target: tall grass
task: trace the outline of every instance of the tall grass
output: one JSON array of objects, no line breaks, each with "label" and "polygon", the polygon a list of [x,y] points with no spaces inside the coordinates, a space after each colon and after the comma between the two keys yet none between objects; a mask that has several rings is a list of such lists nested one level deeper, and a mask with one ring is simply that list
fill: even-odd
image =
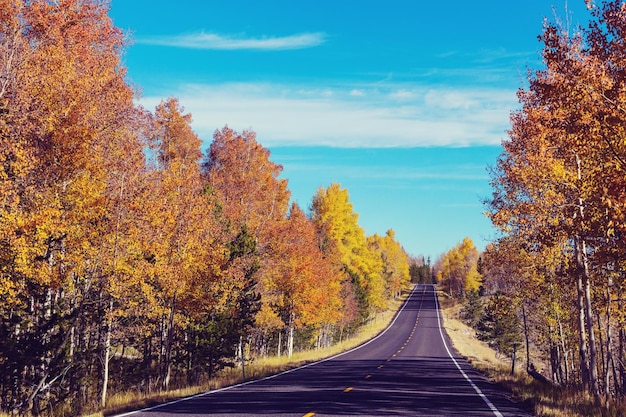
[{"label": "tall grass", "polygon": [[443,312],[444,326],[455,348],[463,356],[477,369],[506,391],[511,392],[521,407],[531,412],[536,416],[555,417],[613,417],[626,416],[626,403],[611,403],[601,408],[594,405],[593,397],[578,389],[554,386],[535,380],[526,373],[521,360],[512,375],[510,362],[497,354],[483,342],[479,341],[475,336],[475,331],[457,319],[460,307],[444,297],[440,297]]}]

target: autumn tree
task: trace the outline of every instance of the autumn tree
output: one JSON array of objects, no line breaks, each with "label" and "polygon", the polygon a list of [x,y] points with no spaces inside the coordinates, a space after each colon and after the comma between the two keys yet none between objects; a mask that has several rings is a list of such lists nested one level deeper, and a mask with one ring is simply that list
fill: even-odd
[{"label": "autumn tree", "polygon": [[[106,390],[106,368],[102,367],[97,382],[87,378],[95,355],[102,355],[106,348],[108,302],[104,296],[109,290],[118,253],[108,250],[115,235],[108,214],[115,211],[120,171],[123,149],[137,162],[141,160],[140,143],[130,129],[136,115],[132,91],[125,81],[125,70],[121,65],[119,55],[124,36],[109,20],[107,5],[101,2],[64,0],[57,2],[35,1],[3,1],[0,8],[1,75],[0,96],[0,178],[3,200],[0,214],[2,274],[6,290],[0,292],[14,308],[4,311],[6,331],[15,336],[24,362],[14,364],[27,372],[6,369],[3,375],[21,375],[16,379],[3,382],[9,389],[3,408],[24,410],[50,407],[76,392],[62,389],[59,382],[72,368],[71,389],[84,385],[87,397]],[[85,307],[99,305],[92,322],[86,322]],[[87,338],[98,340],[95,350],[84,350]],[[76,409],[81,408],[81,400],[77,398]]]},{"label": "autumn tree", "polygon": [[368,243],[375,252],[379,253],[383,266],[382,275],[386,284],[387,297],[395,299],[401,294],[403,288],[407,286],[410,280],[409,267],[409,258],[399,242],[395,240],[395,232],[390,228],[384,237],[375,234],[372,236],[368,237]]},{"label": "autumn tree", "polygon": [[312,202],[313,219],[318,229],[322,231],[323,238],[332,241],[336,248],[346,271],[352,278],[352,283],[357,294],[361,293],[361,312],[366,318],[369,314],[386,309],[386,300],[384,295],[385,285],[382,275],[382,258],[368,245],[365,233],[358,223],[358,214],[354,212],[347,190],[342,188],[339,184],[334,183],[327,188],[319,188]]},{"label": "autumn tree", "polygon": [[478,290],[481,278],[477,270],[478,252],[470,238],[466,237],[453,248],[443,255],[439,262],[440,266],[437,272],[437,280],[441,283],[451,296],[456,297],[463,297],[467,291]]},{"label": "autumn tree", "polygon": [[201,172],[201,142],[190,126],[191,116],[186,114],[176,99],[170,99],[157,106],[153,122],[151,145],[156,152],[156,168],[151,172],[152,188],[145,201],[149,209],[146,214],[148,222],[148,234],[144,238],[146,255],[153,259],[150,271],[153,285],[159,292],[164,308],[161,323],[166,323],[161,331],[165,334],[161,377],[164,389],[168,388],[171,376],[172,352],[177,325],[177,311],[191,319],[206,317],[219,302],[212,289],[214,285],[219,285],[222,267],[226,261],[219,219],[215,217],[216,200],[208,193]]},{"label": "autumn tree", "polygon": [[[288,213],[290,193],[287,188],[287,180],[278,178],[283,168],[269,160],[270,152],[256,141],[255,132],[246,131],[239,133],[225,127],[215,133],[204,164],[204,173],[210,189],[220,202],[223,214],[229,223],[227,233],[231,240],[244,228],[252,235],[256,243],[256,253],[239,258],[237,262],[229,264],[228,273],[231,277],[235,290],[240,291],[248,284],[243,284],[250,279],[244,279],[251,265],[259,262],[256,272],[249,285],[261,295],[261,306],[257,323],[262,327],[274,328],[278,324],[268,305],[268,296],[257,283],[264,280],[267,275],[271,273],[271,265],[275,264],[274,256],[282,256],[282,254],[271,254],[270,247],[279,236],[277,229],[285,220]],[[258,323],[259,319],[268,321]]]},{"label": "autumn tree", "polygon": [[578,337],[579,379],[599,404],[602,392],[607,400],[612,390],[622,390],[619,372],[610,365],[615,351],[622,356],[624,351],[612,339],[613,330],[623,330],[612,288],[622,290],[623,274],[614,274],[614,262],[624,255],[623,239],[618,238],[623,229],[623,171],[624,161],[623,130],[624,122],[623,28],[626,17],[626,10],[620,1],[606,1],[598,6],[591,5],[593,19],[588,28],[572,35],[557,24],[547,23],[542,35],[544,68],[529,75],[529,87],[518,94],[523,108],[512,115],[512,129],[503,144],[504,150],[493,173],[494,196],[490,203],[490,216],[495,225],[516,239],[526,241],[530,252],[542,253],[555,248],[560,251],[559,274],[564,278],[562,295],[557,304],[563,306],[566,300],[574,299],[576,308],[573,330]]},{"label": "autumn tree", "polygon": [[294,348],[294,330],[304,327],[309,327],[321,334],[340,319],[341,305],[340,296],[342,273],[325,259],[318,245],[318,237],[313,223],[296,204],[292,204],[288,219],[279,226],[276,237],[270,245],[271,257],[274,261],[261,283],[267,300],[285,326],[287,335],[287,352],[290,357]]}]

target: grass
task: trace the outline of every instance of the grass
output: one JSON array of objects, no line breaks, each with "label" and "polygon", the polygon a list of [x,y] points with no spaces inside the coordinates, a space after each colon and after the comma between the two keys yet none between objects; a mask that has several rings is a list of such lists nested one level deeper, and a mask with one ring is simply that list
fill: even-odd
[{"label": "grass", "polygon": [[[374,337],[387,327],[402,304],[405,297],[389,303],[389,307],[387,311],[378,314],[376,318],[363,327],[352,337],[325,349],[295,352],[290,359],[286,356],[278,357],[274,356],[256,359],[246,365],[246,380],[258,379],[326,358],[330,357],[353,348]],[[209,391],[243,382],[240,368],[222,370],[218,377],[212,380],[207,384],[183,388],[165,392],[160,392],[149,394],[131,391],[113,394],[107,401],[105,409],[84,416],[89,417],[103,417],[153,406],[178,399],[191,396]],[[1,413],[0,417],[4,417]]]},{"label": "grass", "polygon": [[583,391],[548,385],[535,380],[525,372],[525,358],[521,357],[514,374],[511,374],[511,365],[509,360],[500,356],[485,343],[477,339],[474,330],[458,319],[461,306],[443,297],[439,297],[442,309],[444,327],[457,351],[463,356],[477,369],[505,390],[512,393],[515,400],[519,402],[520,406],[537,416],[548,417],[611,417],[626,416],[626,403],[618,404],[612,403],[602,409],[594,405],[593,399]]}]

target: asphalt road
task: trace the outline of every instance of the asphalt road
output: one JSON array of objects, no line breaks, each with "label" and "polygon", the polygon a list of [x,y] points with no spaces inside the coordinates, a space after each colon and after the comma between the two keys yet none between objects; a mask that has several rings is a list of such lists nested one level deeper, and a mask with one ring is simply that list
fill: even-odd
[{"label": "asphalt road", "polygon": [[204,394],[182,401],[123,415],[136,417],[247,416],[452,416],[501,416],[506,417],[530,415],[508,400],[507,396],[489,383],[452,349],[447,336],[441,329],[438,308],[433,285],[418,285],[390,326],[383,334],[357,349],[315,364],[266,379]]}]

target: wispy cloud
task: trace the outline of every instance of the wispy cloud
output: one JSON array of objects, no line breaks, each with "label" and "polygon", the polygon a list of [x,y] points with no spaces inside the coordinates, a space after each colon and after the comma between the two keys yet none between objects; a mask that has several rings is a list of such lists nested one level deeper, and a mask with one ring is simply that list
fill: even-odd
[{"label": "wispy cloud", "polygon": [[200,32],[192,34],[183,34],[172,36],[160,36],[141,38],[136,41],[139,44],[195,49],[220,50],[283,50],[304,49],[318,46],[324,43],[327,37],[324,33],[304,33],[285,36],[273,36],[249,37],[242,35],[224,35],[213,33]]},{"label": "wispy cloud", "polygon": [[[509,127],[509,113],[517,104],[515,90],[458,88],[437,89],[415,86],[360,86],[356,95],[354,86],[323,86],[319,87],[253,83],[232,83],[216,85],[187,85],[167,94],[177,96],[187,111],[192,113],[194,130],[208,142],[214,131],[227,125],[236,130],[253,129],[264,146],[299,146],[320,145],[349,148],[444,146],[499,145]],[[160,101],[162,97],[146,97],[141,102],[150,109]],[[395,95],[398,91],[402,92],[402,101]]]}]

